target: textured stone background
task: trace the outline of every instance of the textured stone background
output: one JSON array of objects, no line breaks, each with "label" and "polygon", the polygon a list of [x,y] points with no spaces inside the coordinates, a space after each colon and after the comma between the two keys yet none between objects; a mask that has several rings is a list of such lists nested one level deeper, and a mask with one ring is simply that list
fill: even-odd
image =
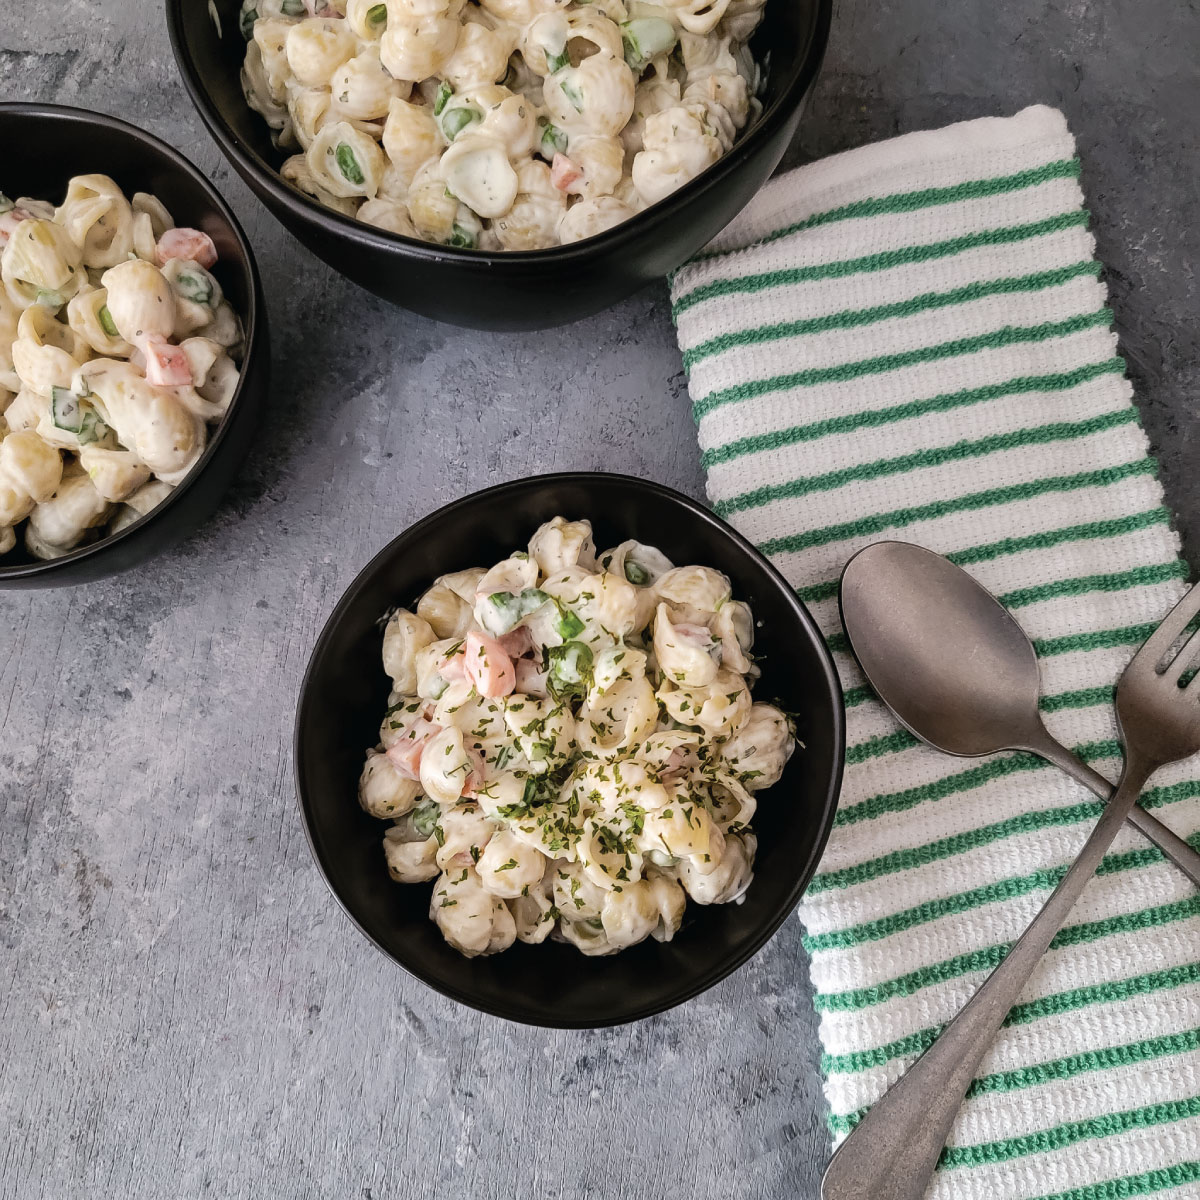
[{"label": "textured stone background", "polygon": [[[61,101],[119,114],[172,140],[216,179],[248,228],[264,273],[277,356],[276,385],[260,442],[235,490],[203,534],[135,576],[71,592],[0,597],[0,1082],[0,1196],[181,1196],[570,1198],[813,1197],[827,1149],[812,1009],[797,922],[791,922],[752,964],[693,1004],[635,1027],[587,1034],[523,1030],[452,1006],[393,968],[346,924],[313,869],[294,807],[288,742],[298,681],[317,631],[342,589],[377,548],[415,518],[466,491],[532,471],[616,467],[702,494],[687,398],[662,286],[576,327],[523,336],[466,335],[389,308],[335,276],[282,233],[222,162],[177,81],[159,5],[152,0],[0,3],[0,98]],[[1085,183],[1141,408],[1193,561],[1200,552],[1200,489],[1192,471],[1200,429],[1198,140],[1200,15],[1194,0],[840,0],[825,72],[790,162],[903,131],[1044,102],[1064,106],[1081,141]]]}]

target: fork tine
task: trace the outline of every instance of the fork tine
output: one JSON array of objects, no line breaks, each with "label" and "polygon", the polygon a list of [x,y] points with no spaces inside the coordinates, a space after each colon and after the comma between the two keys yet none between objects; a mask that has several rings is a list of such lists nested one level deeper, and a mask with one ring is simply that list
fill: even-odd
[{"label": "fork tine", "polygon": [[1184,643],[1175,657],[1167,666],[1163,672],[1162,678],[1166,681],[1177,682],[1191,665],[1195,665],[1200,654],[1200,630],[1196,630]]},{"label": "fork tine", "polygon": [[1156,669],[1160,661],[1200,611],[1200,583],[1191,587],[1142,646],[1130,664],[1150,665],[1151,669]]}]

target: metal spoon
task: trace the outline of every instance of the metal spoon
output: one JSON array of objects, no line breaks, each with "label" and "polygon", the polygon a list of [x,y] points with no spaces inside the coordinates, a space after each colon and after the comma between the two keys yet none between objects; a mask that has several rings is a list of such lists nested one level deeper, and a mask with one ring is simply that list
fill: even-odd
[{"label": "metal spoon", "polygon": [[[975,757],[1007,750],[1025,750],[1048,760],[1107,802],[1114,790],[1111,784],[1049,733],[1039,713],[1040,674],[1034,645],[1007,610],[973,577],[941,555],[907,542],[885,541],[869,545],[850,560],[843,573],[840,594],[842,620],[852,648],[866,676],[881,699],[916,737],[953,756]],[[1128,820],[1200,886],[1200,853],[1149,813],[1135,805]]]},{"label": "metal spoon", "polygon": [[[1176,653],[1173,649],[1200,613],[1200,584],[1181,599],[1127,665],[1117,686],[1114,705],[1125,760],[1121,780],[1076,858],[1025,932],[1013,943],[1004,958],[914,1065],[874,1104],[834,1154],[821,1183],[822,1200],[923,1200],[963,1099],[991,1043],[1093,875],[1150,777],[1161,767],[1200,753],[1200,688],[1189,675],[1200,657],[1200,633],[1193,633]],[[898,600],[911,602],[914,590],[900,587]],[[962,633],[962,624],[950,626],[951,638]]]}]

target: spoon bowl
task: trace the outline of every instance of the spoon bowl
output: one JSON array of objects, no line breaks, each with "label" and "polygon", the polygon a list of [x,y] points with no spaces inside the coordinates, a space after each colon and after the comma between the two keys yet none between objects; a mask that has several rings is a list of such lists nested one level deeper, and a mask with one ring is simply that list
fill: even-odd
[{"label": "spoon bowl", "polygon": [[[952,756],[977,757],[1005,750],[1026,750],[1047,759],[1106,801],[1112,795],[1111,783],[1050,734],[1039,715],[1040,673],[1035,648],[1022,628],[994,596],[965,571],[946,558],[915,544],[886,540],[863,548],[844,568],[840,591],[841,617],[852,649],[875,692],[905,727],[919,739]],[[1200,854],[1150,813],[1134,805],[1128,820],[1200,886]]]},{"label": "spoon bowl", "polygon": [[976,757],[1008,749],[1042,749],[1047,735],[1039,716],[1040,673],[1034,646],[1008,611],[974,578],[941,555],[907,542],[885,541],[868,546],[853,557],[843,571],[840,593],[841,617],[854,652],[877,694],[911,733],[936,748],[955,756]]}]

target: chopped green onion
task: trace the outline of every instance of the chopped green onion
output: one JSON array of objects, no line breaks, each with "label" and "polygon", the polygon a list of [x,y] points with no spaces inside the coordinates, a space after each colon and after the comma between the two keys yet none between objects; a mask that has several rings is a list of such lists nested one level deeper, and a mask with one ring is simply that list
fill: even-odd
[{"label": "chopped green onion", "polygon": [[253,38],[254,23],[259,19],[256,0],[247,0],[247,3],[243,4],[239,19],[239,27],[244,40],[249,41]]},{"label": "chopped green onion", "polygon": [[643,17],[626,22],[621,26],[625,60],[630,69],[640,73],[651,59],[661,54],[669,53],[674,47],[678,39],[674,26],[669,21],[655,17]]},{"label": "chopped green onion", "polygon": [[387,17],[387,9],[386,4],[380,3],[369,9],[366,15],[367,24],[372,27],[386,25]]},{"label": "chopped green onion", "polygon": [[435,116],[440,116],[449,100],[453,94],[453,90],[450,84],[443,80],[439,85],[435,98],[433,109]]},{"label": "chopped green onion", "polygon": [[349,183],[356,185],[362,185],[365,181],[364,173],[352,148],[349,144],[342,142],[337,145],[335,153],[336,162],[340,173]]},{"label": "chopped green onion", "polygon": [[434,829],[438,822],[440,815],[440,807],[435,800],[427,798],[414,808],[411,819],[413,827],[417,832],[427,838],[434,836]]},{"label": "chopped green onion", "polygon": [[86,445],[102,440],[109,432],[108,426],[103,422],[95,411],[89,408],[83,415],[81,427],[77,436],[81,446]]},{"label": "chopped green onion", "polygon": [[523,611],[523,615],[528,615],[544,605],[549,599],[548,594],[536,587],[523,589],[519,597]]},{"label": "chopped green onion", "polygon": [[507,592],[495,592],[486,598],[487,607],[481,612],[482,622],[487,632],[495,636],[503,635],[517,626],[524,618],[547,602],[550,597],[538,588],[526,588],[518,594]]},{"label": "chopped green onion", "polygon": [[560,81],[561,90],[577,112],[582,112],[584,105],[583,96],[581,91],[577,84],[570,80],[564,79]]},{"label": "chopped green onion", "polygon": [[481,614],[483,618],[481,622],[490,634],[497,635],[507,633],[519,623],[521,616],[517,597],[511,593],[497,592],[486,597],[486,604],[492,611]]},{"label": "chopped green onion", "polygon": [[83,411],[80,401],[80,397],[68,389],[56,386],[51,388],[51,413],[53,422],[56,427],[65,431],[78,434],[82,428],[83,420]]},{"label": "chopped green onion", "polygon": [[566,641],[570,641],[584,631],[585,626],[583,621],[573,612],[562,608],[556,624],[557,631]]},{"label": "chopped green onion", "polygon": [[35,299],[35,303],[49,308],[56,309],[61,308],[65,301],[65,299],[60,292],[53,290],[38,290]]},{"label": "chopped green onion", "polygon": [[204,276],[189,272],[179,274],[176,281],[176,285],[180,293],[185,298],[199,304],[209,305],[213,297],[213,288],[210,280]]},{"label": "chopped green onion", "polygon": [[462,248],[475,248],[477,244],[475,233],[454,222],[451,236],[447,244],[453,247]]},{"label": "chopped green onion", "polygon": [[119,334],[111,313],[107,305],[103,305],[98,312],[98,319],[101,326],[105,333],[111,337],[117,337]]},{"label": "chopped green onion", "polygon": [[565,132],[542,117],[538,122],[541,130],[540,144],[542,151],[548,158],[552,158],[555,153],[567,153],[568,137]]},{"label": "chopped green onion", "polygon": [[469,125],[482,120],[482,115],[477,109],[465,106],[460,106],[448,110],[444,114],[441,121],[441,128],[448,141],[453,142],[458,135]]},{"label": "chopped green onion", "polygon": [[548,73],[552,74],[565,66],[569,65],[569,55],[565,46],[560,54],[552,55],[547,52],[547,59]]},{"label": "chopped green onion", "polygon": [[1,192],[0,193],[0,214],[11,211],[15,207],[15,203],[11,199]]},{"label": "chopped green onion", "polygon": [[66,388],[54,386],[51,390],[51,415],[53,424],[58,428],[75,435],[81,447],[102,440],[110,430],[94,409],[84,405],[80,395]]},{"label": "chopped green onion", "polygon": [[626,560],[624,567],[624,573],[627,580],[636,586],[644,586],[648,584],[650,580],[649,572],[642,566],[634,562]]}]

